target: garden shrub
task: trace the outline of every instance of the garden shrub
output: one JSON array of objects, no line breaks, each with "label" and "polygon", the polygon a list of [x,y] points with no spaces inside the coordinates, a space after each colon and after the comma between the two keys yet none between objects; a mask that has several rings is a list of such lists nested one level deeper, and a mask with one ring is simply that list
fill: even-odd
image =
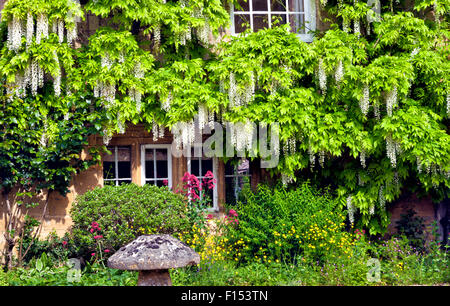
[{"label": "garden shrub", "polygon": [[134,184],[125,184],[118,186],[107,186],[89,191],[77,198],[71,210],[71,214],[74,224],[72,228],[72,235],[80,255],[93,257],[103,256],[107,253],[112,253],[142,234],[175,234],[190,230],[193,224],[187,216],[187,206],[183,196],[172,192],[166,187],[159,187],[151,185],[138,186]]},{"label": "garden shrub", "polygon": [[416,248],[420,250],[424,249],[426,236],[425,229],[424,218],[417,216],[415,210],[409,209],[405,214],[401,214],[401,218],[396,223],[396,228],[399,235],[404,235],[409,241],[412,247]]},{"label": "garden shrub", "polygon": [[274,260],[278,262],[282,260],[293,260],[296,256],[303,254],[315,260],[321,260],[324,255],[335,252],[349,255],[356,236],[345,231],[345,213],[339,206],[337,201],[325,192],[321,194],[307,183],[304,183],[295,189],[288,189],[282,186],[273,188],[263,185],[258,186],[257,192],[252,192],[246,187],[243,191],[243,200],[237,204],[234,226],[228,226],[226,231],[229,239],[229,245],[233,246],[234,253],[238,255],[236,260],[270,262]]}]

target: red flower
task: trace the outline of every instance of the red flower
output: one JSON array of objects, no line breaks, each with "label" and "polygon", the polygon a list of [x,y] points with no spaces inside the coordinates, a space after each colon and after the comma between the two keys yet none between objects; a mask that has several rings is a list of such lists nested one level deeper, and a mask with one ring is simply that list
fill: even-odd
[{"label": "red flower", "polygon": [[105,253],[109,253],[111,251],[109,249],[105,249],[104,251]]},{"label": "red flower", "polygon": [[168,186],[168,180],[164,179],[166,180],[163,180],[163,184],[166,186]]},{"label": "red flower", "polygon": [[213,215],[212,214],[208,214],[207,217],[208,221],[210,219],[213,219]]},{"label": "red flower", "polygon": [[101,235],[97,235],[93,237],[95,238],[93,239],[100,239],[104,237]]},{"label": "red flower", "polygon": [[67,241],[62,241],[63,246],[66,246],[67,245]]},{"label": "red flower", "polygon": [[93,258],[96,254],[97,253],[91,253],[91,255]]},{"label": "red flower", "polygon": [[230,209],[229,214],[231,216],[237,217],[238,216],[237,212],[233,209]]}]

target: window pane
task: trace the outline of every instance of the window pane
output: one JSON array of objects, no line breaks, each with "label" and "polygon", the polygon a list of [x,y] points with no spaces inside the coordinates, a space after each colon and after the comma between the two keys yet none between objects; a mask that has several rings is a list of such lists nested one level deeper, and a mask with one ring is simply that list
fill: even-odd
[{"label": "window pane", "polygon": [[268,15],[264,14],[256,14],[254,15],[253,16],[253,31],[255,32],[262,29],[267,28],[268,28]]},{"label": "window pane", "polygon": [[304,23],[304,15],[302,14],[293,14],[289,16],[289,20],[291,28],[291,32],[293,32],[297,34],[305,34]]},{"label": "window pane", "polygon": [[112,162],[114,162],[115,158],[114,156],[115,152],[115,147],[111,147],[109,146],[108,145],[107,150],[111,152],[112,154],[105,153],[103,157],[103,161]]},{"label": "window pane", "polygon": [[225,163],[225,175],[234,175],[235,173],[235,165],[230,162],[226,162],[228,163]]},{"label": "window pane", "polygon": [[288,0],[289,2],[289,11],[294,12],[304,12],[304,5],[303,1],[305,0]]},{"label": "window pane", "polygon": [[118,157],[118,161],[129,162],[131,162],[131,148],[129,147],[118,147],[117,150]]},{"label": "window pane", "polygon": [[118,178],[131,178],[131,162],[127,161],[129,162],[118,162]]},{"label": "window pane", "polygon": [[282,14],[273,14],[272,16],[271,14],[272,26],[279,26],[283,24],[286,24],[286,15]]},{"label": "window pane", "polygon": [[253,8],[252,6],[253,11],[268,11],[267,2],[267,0],[252,0],[253,2],[252,1]]},{"label": "window pane", "polygon": [[243,159],[245,160],[240,160],[238,165],[237,168],[237,173],[240,174],[248,174],[249,172],[249,166],[250,168],[249,160],[247,159]]},{"label": "window pane", "polygon": [[199,170],[199,160],[197,159],[191,159],[190,164],[191,162],[191,171],[190,169],[192,175],[198,176],[200,175]]},{"label": "window pane", "polygon": [[157,163],[157,178],[168,178],[168,164],[167,160],[163,161],[164,160],[158,160]]},{"label": "window pane", "polygon": [[163,181],[161,180],[160,180],[156,182],[156,184],[158,187],[162,187],[165,186]]},{"label": "window pane", "polygon": [[131,180],[124,180],[122,181],[118,181],[119,185],[126,184],[130,184],[131,182]]},{"label": "window pane", "polygon": [[213,163],[212,159],[203,159],[202,162],[202,176],[204,176],[205,175],[207,171],[209,171],[213,172]]},{"label": "window pane", "polygon": [[104,181],[104,185],[107,186],[115,186],[116,185],[115,181]]},{"label": "window pane", "polygon": [[235,33],[241,33],[243,32],[250,27],[250,22],[249,15],[239,14],[235,14],[234,17],[234,21]]},{"label": "window pane", "polygon": [[154,161],[152,160],[146,160],[145,163],[145,179],[154,178]]},{"label": "window pane", "polygon": [[238,0],[238,3],[241,7],[241,9],[240,9],[236,7],[235,11],[249,11],[249,1],[252,1],[250,0]]},{"label": "window pane", "polygon": [[271,0],[271,4],[270,2],[271,7],[271,11],[284,12],[286,11],[286,0]]},{"label": "window pane", "polygon": [[114,179],[115,177],[115,163],[113,162],[108,162],[104,161],[103,164],[103,178],[106,179]]}]

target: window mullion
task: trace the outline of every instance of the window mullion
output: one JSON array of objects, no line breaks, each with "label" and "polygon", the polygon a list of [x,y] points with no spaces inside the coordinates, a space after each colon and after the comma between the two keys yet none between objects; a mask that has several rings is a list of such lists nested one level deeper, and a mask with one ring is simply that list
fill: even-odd
[{"label": "window mullion", "polygon": [[156,180],[157,176],[155,175],[157,175],[156,162],[156,148],[154,148],[153,151],[153,156],[154,172],[154,185],[157,185]]},{"label": "window mullion", "polygon": [[249,10],[250,16],[249,14],[250,18],[250,28],[252,32],[253,30],[253,7],[252,2],[253,2],[252,0],[248,0],[249,2]]},{"label": "window mullion", "polygon": [[271,28],[271,11],[270,4],[270,0],[267,0],[267,4],[268,8],[267,6],[268,20],[268,27]]},{"label": "window mullion", "polygon": [[115,153],[114,151],[115,157],[115,183],[117,187],[119,184],[119,180],[118,182],[119,177],[118,172],[118,146],[113,147],[115,148]]}]

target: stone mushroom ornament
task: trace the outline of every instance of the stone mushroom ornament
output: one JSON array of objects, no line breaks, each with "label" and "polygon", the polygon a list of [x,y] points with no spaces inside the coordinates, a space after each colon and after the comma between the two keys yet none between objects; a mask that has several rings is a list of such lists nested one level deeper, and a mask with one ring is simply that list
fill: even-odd
[{"label": "stone mushroom ornament", "polygon": [[170,275],[168,269],[182,267],[190,265],[197,265],[200,261],[200,256],[193,249],[170,235],[143,235],[123,247],[108,259],[108,267],[123,270],[135,270],[139,271],[138,281],[137,286],[172,286]]}]

